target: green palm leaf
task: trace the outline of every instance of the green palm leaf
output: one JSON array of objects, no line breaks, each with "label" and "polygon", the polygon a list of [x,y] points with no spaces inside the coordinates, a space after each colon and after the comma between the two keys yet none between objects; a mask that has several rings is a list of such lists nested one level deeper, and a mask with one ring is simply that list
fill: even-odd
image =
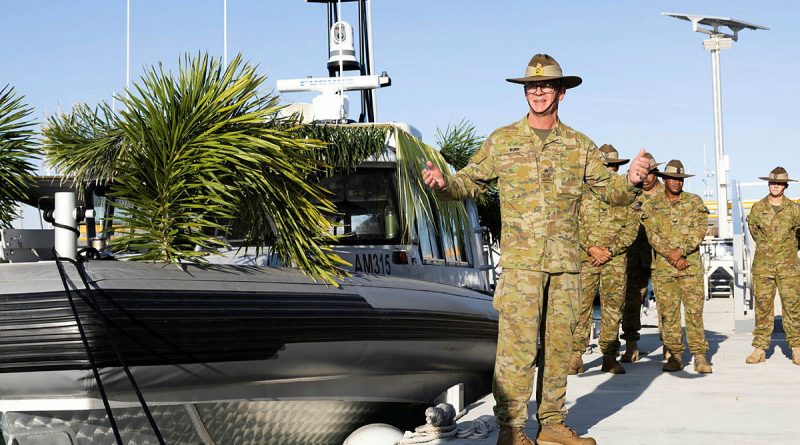
[{"label": "green palm leaf", "polygon": [[28,120],[33,110],[23,103],[23,96],[17,96],[13,88],[7,85],[0,89],[0,185],[0,226],[9,227],[16,214],[18,206],[17,202],[27,197],[27,190],[33,182],[35,171],[32,161],[40,156],[40,150],[34,139],[33,121]]},{"label": "green palm leaf", "polygon": [[272,240],[274,251],[285,261],[316,277],[332,282],[344,273],[339,267],[344,262],[327,246],[334,242],[329,223],[322,213],[335,211],[326,191],[307,179],[326,167],[314,158],[321,145],[318,141],[299,137],[296,122],[277,117],[281,108],[274,94],[260,94],[258,89],[265,79],[238,56],[223,70],[219,60],[199,55],[181,60],[177,76],[159,66],[151,67],[128,95],[116,97],[123,110],[114,115],[106,103],[94,111],[85,106],[77,107],[72,114],[52,117],[44,131],[46,148],[50,161],[64,173],[83,179],[114,179],[111,195],[119,200],[118,235],[113,241],[114,249],[139,252],[133,259],[174,262],[199,261],[225,243],[220,236],[228,232],[228,222],[234,218],[240,219],[249,241],[256,244]]}]

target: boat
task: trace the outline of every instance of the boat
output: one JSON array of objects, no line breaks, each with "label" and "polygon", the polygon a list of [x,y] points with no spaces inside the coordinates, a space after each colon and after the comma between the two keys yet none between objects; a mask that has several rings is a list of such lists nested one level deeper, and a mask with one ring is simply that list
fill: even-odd
[{"label": "boat", "polygon": [[[397,152],[402,144],[415,140],[413,127],[406,124],[374,122],[374,89],[391,84],[386,75],[375,76],[369,64],[329,62],[330,77],[312,79],[325,88],[323,104],[304,108],[320,122],[388,129],[385,151],[349,172],[321,180],[333,192],[344,236],[334,248],[352,275],[333,284],[317,280],[265,253],[235,246],[212,258],[209,264],[170,264],[131,262],[105,251],[103,233],[111,234],[112,219],[104,191],[86,187],[87,208],[76,205],[74,193],[85,185],[61,178],[41,177],[30,190],[27,203],[46,213],[54,229],[1,229],[0,260],[0,429],[8,444],[234,444],[340,444],[349,433],[370,422],[388,422],[405,428],[419,423],[426,406],[455,397],[462,406],[490,392],[499,317],[492,307],[493,267],[474,202],[464,202],[459,227],[445,227],[435,214],[409,210],[398,204]],[[340,114],[330,121],[331,110],[340,113],[345,90],[360,90],[364,107],[357,123]],[[369,0],[357,0],[363,47],[369,47]],[[339,19],[331,0],[325,2],[333,41],[351,26]],[[408,241],[401,237],[398,222],[413,217],[414,235]],[[301,81],[287,81],[287,90],[302,88]],[[344,70],[359,69],[361,76],[345,76]]]}]

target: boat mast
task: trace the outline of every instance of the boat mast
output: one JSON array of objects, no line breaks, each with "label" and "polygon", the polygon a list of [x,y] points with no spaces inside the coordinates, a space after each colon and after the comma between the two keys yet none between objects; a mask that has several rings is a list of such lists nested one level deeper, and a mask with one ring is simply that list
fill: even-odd
[{"label": "boat mast", "polygon": [[[391,81],[385,71],[379,76],[375,76],[375,63],[372,41],[372,0],[306,0],[307,3],[325,3],[327,7],[328,51],[328,79],[317,78],[312,81],[300,82],[300,79],[287,81],[278,81],[278,91],[284,92],[297,91],[317,91],[329,96],[323,101],[330,107],[336,100],[341,104],[338,120],[343,122],[347,121],[347,101],[343,93],[348,90],[359,90],[361,98],[361,110],[358,116],[357,122],[375,122],[377,115],[377,106],[374,89],[392,85]],[[358,53],[356,52],[353,27],[343,19],[342,3],[352,3],[356,2],[357,12]],[[345,76],[346,71],[357,71],[361,76]],[[331,120],[330,111],[326,111],[322,120]],[[338,99],[333,99],[330,94],[338,94]]]}]

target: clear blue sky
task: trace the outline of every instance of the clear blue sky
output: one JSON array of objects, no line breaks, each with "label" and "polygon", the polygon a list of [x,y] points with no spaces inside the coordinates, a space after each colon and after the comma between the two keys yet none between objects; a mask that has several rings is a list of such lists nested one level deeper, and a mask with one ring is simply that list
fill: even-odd
[{"label": "clear blue sky", "polygon": [[[784,165],[793,177],[800,176],[798,155],[800,90],[797,86],[800,1],[653,1],[629,0],[535,1],[373,0],[376,61],[377,70],[389,72],[394,86],[378,92],[379,120],[407,121],[421,130],[426,141],[433,144],[435,130],[466,117],[483,134],[522,117],[527,110],[520,86],[505,83],[504,78],[520,75],[532,54],[545,51],[557,58],[566,73],[583,76],[584,84],[569,92],[560,110],[562,119],[600,144],[613,143],[627,158],[644,146],[660,160],[681,159],[689,171],[702,176],[704,143],[713,169],[713,126],[710,54],[702,49],[703,34],[691,32],[689,23],[661,16],[661,12],[684,12],[730,17],[770,27],[770,31],[744,31],[732,49],[721,52],[725,146],[731,160],[731,178],[753,182],[777,165]],[[123,89],[125,81],[125,0],[0,0],[3,22],[0,33],[0,84],[13,84],[35,109],[38,120],[81,101],[94,104]],[[240,52],[269,76],[267,87],[273,88],[276,79],[326,75],[327,56],[325,6],[298,0],[228,0],[229,57]],[[133,81],[144,67],[160,61],[174,67],[181,54],[200,51],[223,56],[222,0],[132,0],[131,63]],[[702,194],[700,176],[688,182],[689,190]],[[353,5],[343,4],[345,18],[355,22]],[[754,197],[766,193],[766,186],[748,192]],[[308,97],[294,95],[286,100],[307,101]]]}]

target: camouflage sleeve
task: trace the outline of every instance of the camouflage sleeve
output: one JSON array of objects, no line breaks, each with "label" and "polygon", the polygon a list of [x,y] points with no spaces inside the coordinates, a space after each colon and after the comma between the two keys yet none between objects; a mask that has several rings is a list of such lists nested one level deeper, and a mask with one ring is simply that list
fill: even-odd
[{"label": "camouflage sleeve", "polygon": [[687,256],[698,249],[707,231],[708,223],[708,216],[709,212],[702,201],[699,197],[694,197],[693,202],[688,216],[689,219],[682,242],[677,247],[681,248],[684,256]]},{"label": "camouflage sleeve", "polygon": [[799,204],[793,202],[793,206],[795,210],[795,217],[793,223],[794,223],[793,227],[795,230],[799,228],[800,228],[800,205],[797,205]]},{"label": "camouflage sleeve", "polygon": [[581,218],[579,225],[579,245],[581,249],[587,253],[589,248],[592,246],[588,245],[589,242],[588,231],[586,226]]},{"label": "camouflage sleeve", "polygon": [[482,146],[471,158],[467,166],[454,174],[447,176],[445,186],[442,190],[436,192],[437,197],[448,200],[461,200],[467,198],[475,198],[483,192],[488,184],[497,178],[494,166],[494,156],[492,138],[491,136],[485,140]]},{"label": "camouflage sleeve", "polygon": [[616,256],[627,252],[637,236],[640,223],[636,213],[629,209],[626,209],[626,224],[621,229],[611,248],[614,256]]},{"label": "camouflage sleeve", "polygon": [[758,208],[756,203],[751,209],[746,219],[748,228],[750,234],[752,239],[758,244],[762,239],[758,221],[755,210]]},{"label": "camouflage sleeve", "polygon": [[659,232],[658,225],[651,209],[647,208],[642,214],[642,224],[645,228],[649,243],[656,253],[664,257],[668,257],[669,253],[672,248],[667,239],[663,238]]},{"label": "camouflage sleeve", "polygon": [[590,143],[584,175],[584,182],[605,202],[612,205],[623,206],[632,203],[641,190],[640,188],[630,185],[627,180],[626,176],[609,172],[606,168],[602,160],[601,156],[594,143]]},{"label": "camouflage sleeve", "polygon": [[591,192],[587,187],[583,186],[582,191],[585,197],[581,202],[579,212],[579,224],[578,228],[579,232],[579,245],[581,249],[587,253],[590,247],[592,247],[590,236],[591,228],[586,215],[592,211],[593,198],[590,194]]}]

